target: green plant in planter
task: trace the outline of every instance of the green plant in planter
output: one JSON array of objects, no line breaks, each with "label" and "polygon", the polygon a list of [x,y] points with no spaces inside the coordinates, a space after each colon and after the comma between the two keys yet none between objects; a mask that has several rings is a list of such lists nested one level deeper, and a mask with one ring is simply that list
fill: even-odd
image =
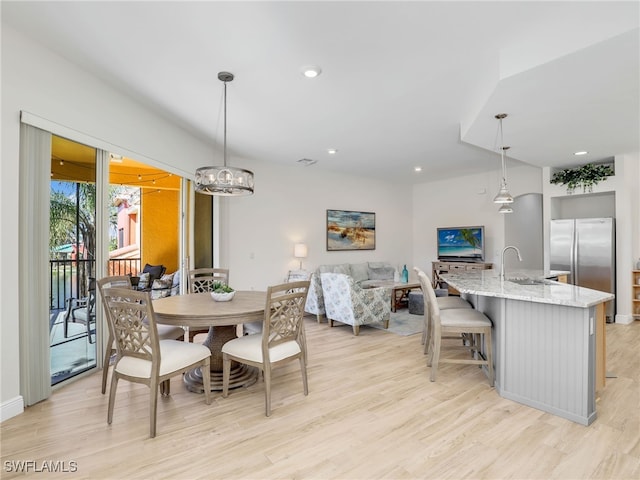
[{"label": "green plant in planter", "polygon": [[216,293],[229,293],[234,291],[234,289],[230,287],[226,284],[222,282],[216,281],[215,281],[212,286],[212,291]]},{"label": "green plant in planter", "polygon": [[578,168],[566,169],[556,172],[549,182],[553,184],[566,185],[568,194],[573,193],[577,187],[582,187],[584,193],[591,192],[594,185],[596,185],[607,177],[614,174],[612,167],[609,165],[595,165],[590,163]]}]

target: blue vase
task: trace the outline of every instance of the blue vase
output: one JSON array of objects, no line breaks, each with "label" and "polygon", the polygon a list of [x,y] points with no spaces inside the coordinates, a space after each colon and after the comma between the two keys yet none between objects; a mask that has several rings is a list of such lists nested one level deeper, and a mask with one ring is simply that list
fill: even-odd
[{"label": "blue vase", "polygon": [[401,279],[402,277],[402,283],[408,283],[408,271],[406,267],[406,265],[404,265],[402,272]]}]

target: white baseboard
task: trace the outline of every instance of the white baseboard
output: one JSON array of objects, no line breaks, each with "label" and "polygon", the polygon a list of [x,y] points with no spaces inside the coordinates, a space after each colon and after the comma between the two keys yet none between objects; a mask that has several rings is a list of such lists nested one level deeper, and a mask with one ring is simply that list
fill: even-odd
[{"label": "white baseboard", "polygon": [[633,315],[629,315],[617,314],[615,317],[615,323],[620,324],[629,324],[633,323],[634,320]]},{"label": "white baseboard", "polygon": [[2,403],[0,406],[0,423],[5,421],[24,412],[24,401],[22,396],[17,396],[12,399]]}]

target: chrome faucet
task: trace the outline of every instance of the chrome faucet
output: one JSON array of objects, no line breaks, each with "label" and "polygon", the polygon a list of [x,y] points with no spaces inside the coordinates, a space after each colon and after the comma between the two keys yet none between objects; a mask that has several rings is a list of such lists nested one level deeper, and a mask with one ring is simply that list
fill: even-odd
[{"label": "chrome faucet", "polygon": [[522,258],[520,252],[518,248],[514,246],[507,246],[502,250],[501,259],[500,280],[504,280],[505,275],[504,266],[505,260],[504,262],[505,253],[508,249],[512,249],[516,251],[518,258],[519,261],[522,261]]}]

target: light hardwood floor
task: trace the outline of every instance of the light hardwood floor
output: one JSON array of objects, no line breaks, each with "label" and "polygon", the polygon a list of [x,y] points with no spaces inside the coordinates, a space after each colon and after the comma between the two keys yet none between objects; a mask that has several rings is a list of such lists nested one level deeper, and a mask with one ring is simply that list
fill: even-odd
[{"label": "light hardwood floor", "polygon": [[100,394],[100,372],[56,391],[51,398],[0,424],[3,480],[24,475],[7,471],[7,466],[32,459],[40,469],[44,462],[77,462],[76,473],[45,474],[32,472],[26,476],[83,479],[238,479],[415,479],[419,478],[618,479],[640,479],[640,401],[638,349],[640,342],[640,321],[629,325],[607,325],[607,369],[617,375],[598,396],[598,419],[588,428],[499,397],[476,366],[442,365],[436,383],[430,383],[419,335],[404,337],[364,326],[355,338],[349,326],[329,327],[308,316],[306,323],[309,357],[309,397],[304,397],[299,370],[295,362],[274,372],[271,418],[264,417],[264,394],[262,382],[230,394],[225,400],[216,392],[212,405],[206,406],[201,395],[186,392],[179,377],[171,381],[171,397],[158,400],[158,437],[149,439],[149,389],[120,381],[112,426],[106,424],[108,396]]}]

